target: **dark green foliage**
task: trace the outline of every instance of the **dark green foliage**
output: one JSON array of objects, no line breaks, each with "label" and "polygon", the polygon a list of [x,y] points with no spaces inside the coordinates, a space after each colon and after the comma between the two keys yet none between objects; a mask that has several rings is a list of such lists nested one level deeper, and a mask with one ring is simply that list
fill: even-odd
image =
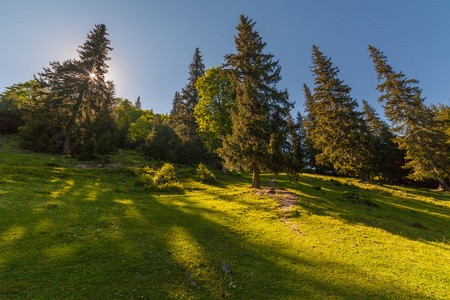
[{"label": "dark green foliage", "polygon": [[106,62],[111,59],[108,57],[109,51],[114,50],[109,46],[110,42],[107,38],[106,26],[104,24],[97,25],[89,34],[86,42],[82,45],[78,51],[80,58],[80,63],[84,68],[86,76],[89,74],[88,87],[83,90],[82,117],[77,120],[77,134],[74,148],[78,150],[73,154],[78,154],[82,153],[93,158],[98,156],[103,157],[108,153],[114,150],[117,143],[117,125],[114,113],[114,107],[116,104],[114,94],[114,84],[110,81],[105,81],[105,76],[108,70],[108,66]]},{"label": "dark green foliage", "polygon": [[55,151],[80,155],[86,158],[99,158],[104,160],[106,154],[114,150],[117,139],[117,127],[114,108],[115,104],[114,91],[114,83],[104,80],[109,66],[105,63],[109,60],[108,53],[113,49],[109,47],[110,42],[107,38],[106,26],[100,23],[89,33],[87,41],[78,49],[80,60],[67,60],[62,63],[58,62],[51,62],[49,68],[45,68],[36,79],[37,83],[33,91],[32,98],[27,105],[24,114],[25,125],[22,129],[21,133],[24,145],[32,149],[42,151]]},{"label": "dark green foliage", "polygon": [[406,167],[411,168],[414,172],[408,176],[413,179],[434,179],[439,181],[440,187],[445,190],[450,190],[446,181],[450,176],[450,144],[448,144],[449,137],[447,132],[439,124],[435,111],[424,104],[424,98],[422,98],[420,89],[417,85],[418,81],[414,79],[407,79],[404,74],[395,72],[387,62],[386,56],[379,50],[369,45],[370,55],[374,63],[377,74],[377,79],[382,82],[376,87],[382,94],[378,100],[384,103],[384,107],[386,116],[392,124],[392,130],[396,135],[396,141],[401,149],[406,152]]},{"label": "dark green foliage", "polygon": [[0,96],[0,133],[12,133],[16,132],[20,126],[24,125],[23,118],[23,110],[26,103],[30,101],[32,91],[32,87],[37,83],[32,80],[26,82],[17,84],[6,88],[4,92]]},{"label": "dark green foliage", "polygon": [[236,54],[225,55],[226,65],[232,86],[236,93],[236,97],[231,115],[233,130],[224,140],[223,148],[219,150],[219,154],[225,161],[228,167],[251,169],[254,175],[252,187],[260,188],[259,172],[263,169],[271,169],[276,171],[281,168],[284,160],[283,149],[285,144],[287,132],[287,117],[292,106],[288,99],[287,91],[279,91],[275,86],[281,79],[281,68],[277,61],[273,61],[273,55],[263,53],[266,44],[253,28],[256,23],[241,14],[239,26],[237,26],[238,34],[235,38]]},{"label": "dark green foliage", "polygon": [[297,179],[299,173],[300,173],[305,169],[307,161],[307,156],[306,135],[304,123],[304,120],[300,112],[297,112],[297,116],[295,122],[289,114],[288,117],[288,128],[289,130],[286,153],[287,151],[287,172],[291,178]]},{"label": "dark green foliage", "polygon": [[325,166],[332,165],[333,168],[346,175],[356,175],[363,178],[368,174],[367,166],[370,159],[370,152],[368,148],[368,137],[367,127],[362,117],[361,113],[357,111],[358,104],[350,95],[351,88],[336,77],[340,69],[332,66],[331,59],[327,58],[315,45],[312,49],[313,72],[315,85],[313,98],[314,102],[312,109],[313,114],[310,122],[313,127],[312,132],[312,138],[315,149],[320,152],[316,155],[316,162]]},{"label": "dark green foliage", "polygon": [[135,102],[135,107],[140,110],[142,109],[142,105],[140,100],[140,96],[138,96],[137,100]]},{"label": "dark green foliage", "polygon": [[304,96],[305,98],[304,107],[306,115],[303,119],[303,125],[305,133],[305,157],[307,164],[308,168],[312,169],[317,171],[317,173],[321,173],[321,166],[318,165],[316,161],[316,156],[319,152],[314,145],[313,133],[316,126],[316,116],[315,111],[314,98],[309,87],[305,84],[303,84]]},{"label": "dark green foliage", "polygon": [[370,171],[369,175],[372,177],[379,178],[385,181],[393,183],[400,182],[407,174],[409,170],[402,168],[405,163],[405,154],[403,150],[398,149],[398,144],[394,142],[395,136],[389,129],[389,127],[387,123],[379,118],[374,108],[368,104],[365,100],[363,100],[364,116],[369,129],[370,149],[372,153],[373,160],[370,163]]},{"label": "dark green foliage", "polygon": [[177,119],[178,115],[182,108],[181,107],[182,103],[181,100],[181,96],[179,92],[177,92],[179,91],[175,92],[174,97],[172,101],[172,108],[170,112],[171,119],[171,123],[172,123],[174,127],[177,122]]},{"label": "dark green foliage", "polygon": [[147,156],[157,160],[168,161],[176,161],[179,149],[180,139],[174,131],[170,126],[168,117],[163,115],[155,115],[151,123],[152,129],[148,134],[143,144],[141,149],[143,154]]},{"label": "dark green foliage", "polygon": [[199,100],[199,93],[196,88],[195,85],[197,81],[205,72],[205,67],[202,60],[202,56],[199,48],[196,48],[193,58],[193,60],[189,67],[189,72],[188,83],[182,90],[181,94],[176,93],[172,104],[171,117],[171,126],[178,136],[181,142],[179,156],[177,157],[178,161],[185,163],[194,163],[200,161],[205,154],[204,151],[204,147],[199,135],[198,129],[198,125],[194,116],[194,109]]},{"label": "dark green foliage", "polygon": [[4,134],[7,133],[12,133],[17,132],[18,128],[23,125],[22,114],[21,110],[11,101],[2,97],[0,100],[0,133]]}]

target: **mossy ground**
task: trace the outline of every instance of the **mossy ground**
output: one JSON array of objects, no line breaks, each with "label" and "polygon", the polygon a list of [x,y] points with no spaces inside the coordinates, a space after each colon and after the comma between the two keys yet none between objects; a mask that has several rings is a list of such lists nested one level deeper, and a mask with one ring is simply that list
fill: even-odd
[{"label": "mossy ground", "polygon": [[[75,169],[79,163],[67,158],[18,150],[13,136],[0,139],[0,299],[207,299],[223,297],[245,299],[450,299],[450,195],[429,190],[371,184],[361,184],[352,179],[303,174],[297,182],[291,182],[282,174],[277,180],[277,184],[298,195],[298,205],[290,211],[282,212],[276,200],[254,194],[250,188],[251,174],[239,176],[216,173],[217,183],[203,185],[189,169],[178,169],[183,191],[155,193],[136,188],[134,184],[136,178],[130,170],[152,164],[131,153],[112,157],[114,168]],[[224,261],[233,269],[231,274],[224,273],[220,267]],[[266,181],[273,176],[265,173],[262,180]]]}]

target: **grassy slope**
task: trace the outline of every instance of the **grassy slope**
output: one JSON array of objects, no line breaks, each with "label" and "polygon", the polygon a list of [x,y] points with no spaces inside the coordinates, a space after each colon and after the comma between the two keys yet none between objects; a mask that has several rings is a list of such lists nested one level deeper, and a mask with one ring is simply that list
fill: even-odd
[{"label": "grassy slope", "polygon": [[[147,193],[133,189],[134,178],[120,169],[99,169],[83,170],[73,168],[75,161],[61,157],[17,151],[12,137],[0,139],[0,298],[17,298],[48,299],[54,298],[109,299],[220,298],[224,296],[242,299],[419,299],[423,298],[450,299],[450,194],[393,186],[361,185],[351,179],[303,175],[298,183],[291,183],[282,175],[277,183],[299,195],[299,206],[283,215],[289,219],[288,223],[281,222],[276,200],[254,196],[248,188],[250,177],[245,174],[241,177],[222,175],[217,185],[205,185],[188,178],[181,180],[186,190],[181,193]],[[124,163],[139,163],[139,159],[121,156],[114,158]],[[221,262],[226,262],[233,271],[229,276],[221,270]]]}]

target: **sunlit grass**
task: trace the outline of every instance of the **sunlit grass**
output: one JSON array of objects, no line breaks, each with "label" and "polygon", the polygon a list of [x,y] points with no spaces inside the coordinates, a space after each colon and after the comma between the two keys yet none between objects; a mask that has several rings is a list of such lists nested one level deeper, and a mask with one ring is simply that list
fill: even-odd
[{"label": "sunlit grass", "polygon": [[[211,299],[224,297],[244,299],[450,299],[450,195],[428,190],[360,183],[353,179],[303,174],[298,182],[289,182],[284,174],[277,179],[277,184],[297,194],[300,202],[289,212],[280,212],[278,202],[268,197],[255,196],[250,188],[251,173],[240,176],[217,174],[217,184],[203,184],[187,171],[181,181],[185,191],[173,193],[151,193],[134,188],[135,177],[124,169],[128,166],[139,168],[146,166],[146,161],[132,153],[110,158],[115,163],[120,162],[122,168],[76,169],[77,162],[63,157],[25,152],[16,149],[14,138],[1,141],[0,158],[0,299],[29,299]],[[233,269],[231,274],[224,273],[221,267],[223,261]],[[273,174],[263,174],[265,183]]]}]

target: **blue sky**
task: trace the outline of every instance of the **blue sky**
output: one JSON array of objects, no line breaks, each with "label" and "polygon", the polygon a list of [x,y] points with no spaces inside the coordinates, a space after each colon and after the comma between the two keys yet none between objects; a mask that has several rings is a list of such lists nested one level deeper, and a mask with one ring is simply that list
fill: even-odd
[{"label": "blue sky", "polygon": [[143,109],[152,109],[158,113],[169,113],[174,93],[186,85],[189,66],[196,47],[200,48],[206,68],[221,65],[224,55],[235,51],[234,38],[240,14],[245,14],[258,23],[254,26],[267,44],[266,51],[274,54],[282,67],[282,80],[279,84],[280,89],[287,88],[291,101],[296,101],[296,110],[303,111],[303,82],[313,88],[313,79],[310,71],[311,61],[311,48],[314,43],[340,69],[339,78],[352,88],[352,96],[358,100],[364,99],[375,106],[379,113],[383,114],[381,106],[377,104],[376,77],[367,47],[368,43],[384,51],[395,71],[403,71],[408,78],[418,79],[427,104],[450,103],[450,1],[379,0],[375,1],[351,0],[280,0],[276,1],[256,0],[158,0],[94,1],[42,0],[38,1],[0,0],[0,93],[7,86],[30,79],[52,61],[76,58],[78,46],[83,44],[89,31],[97,24],[104,23],[107,27],[112,47],[109,78],[115,81],[117,96],[134,101],[140,95]]}]

